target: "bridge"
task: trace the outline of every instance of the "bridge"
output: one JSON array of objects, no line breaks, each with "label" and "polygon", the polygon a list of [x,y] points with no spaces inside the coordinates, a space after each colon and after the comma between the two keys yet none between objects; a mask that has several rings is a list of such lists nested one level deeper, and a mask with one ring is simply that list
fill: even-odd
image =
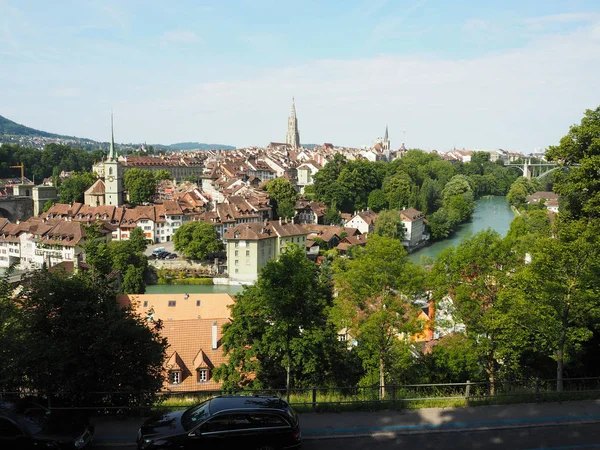
[{"label": "bridge", "polygon": [[5,197],[0,197],[0,217],[3,217],[14,223],[18,220],[23,222],[33,216],[33,200],[31,197],[23,196],[7,196]]},{"label": "bridge", "polygon": [[545,176],[553,171],[559,167],[556,163],[531,163],[531,160],[525,160],[525,162],[521,164],[506,164],[505,167],[514,167],[520,169],[523,173],[523,177],[528,179],[535,178],[541,178]]}]

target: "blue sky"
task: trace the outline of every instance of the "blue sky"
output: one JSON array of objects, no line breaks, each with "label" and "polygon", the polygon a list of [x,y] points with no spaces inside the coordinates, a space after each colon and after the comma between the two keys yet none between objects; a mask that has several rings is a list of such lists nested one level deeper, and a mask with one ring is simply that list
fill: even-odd
[{"label": "blue sky", "polygon": [[284,140],[292,95],[296,100],[302,142],[356,146],[369,145],[389,125],[393,148],[399,147],[405,129],[407,146],[443,150],[453,148],[502,148],[527,152],[555,144],[571,124],[579,121],[585,109],[600,105],[600,5],[599,1],[387,0],[224,1],[60,0],[0,0],[0,114],[20,123],[48,131],[106,140],[109,134],[110,110],[114,110],[116,140],[123,142],[169,143],[195,141],[246,146]]}]

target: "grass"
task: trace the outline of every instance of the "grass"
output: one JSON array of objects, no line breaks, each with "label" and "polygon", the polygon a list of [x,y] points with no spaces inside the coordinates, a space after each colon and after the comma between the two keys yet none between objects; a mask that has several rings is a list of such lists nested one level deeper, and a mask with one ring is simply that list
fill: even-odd
[{"label": "grass", "polygon": [[[506,393],[500,393],[494,396],[486,395],[474,395],[467,400],[462,393],[446,393],[438,392],[434,395],[429,393],[430,397],[418,398],[419,392],[404,390],[396,392],[388,391],[386,400],[382,401],[378,400],[374,390],[345,395],[331,390],[317,390],[316,402],[313,406],[312,389],[290,395],[290,402],[299,413],[318,412],[380,411],[385,410],[419,409],[436,407],[453,408],[472,406],[500,405],[539,402],[555,402],[598,399],[600,395],[600,390],[574,391],[559,393],[548,391],[542,391],[536,394],[534,390],[525,388]],[[163,396],[152,408],[152,412],[163,412],[187,408],[219,394],[215,392],[199,392],[194,394]],[[278,395],[285,399],[285,392],[263,392],[261,395]],[[248,396],[253,394],[247,391]]]}]

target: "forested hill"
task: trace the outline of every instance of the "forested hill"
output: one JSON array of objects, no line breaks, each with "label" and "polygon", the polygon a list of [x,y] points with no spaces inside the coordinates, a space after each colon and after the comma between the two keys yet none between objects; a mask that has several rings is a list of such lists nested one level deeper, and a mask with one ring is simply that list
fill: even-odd
[{"label": "forested hill", "polygon": [[36,136],[52,138],[69,138],[71,137],[50,133],[35,129],[19,124],[8,119],[0,115],[0,135],[28,136]]},{"label": "forested hill", "polygon": [[209,144],[194,142],[185,142],[181,143],[175,143],[165,147],[173,151],[197,150],[210,150],[214,149],[229,150],[235,150],[236,147],[227,145],[219,144]]},{"label": "forested hill", "polygon": [[[21,145],[31,145],[31,138],[39,137],[51,139],[59,139],[71,141],[86,148],[103,148],[109,143],[101,143],[90,139],[56,134],[43,131],[32,128],[19,124],[0,115],[0,142],[4,142],[21,143]],[[155,144],[154,147],[159,150],[174,151],[197,150],[204,150],[215,149],[232,150],[236,147],[220,144],[209,144],[194,142],[184,142],[170,145]],[[121,144],[126,147],[139,148],[142,144]],[[1,139],[4,135],[5,139]]]}]

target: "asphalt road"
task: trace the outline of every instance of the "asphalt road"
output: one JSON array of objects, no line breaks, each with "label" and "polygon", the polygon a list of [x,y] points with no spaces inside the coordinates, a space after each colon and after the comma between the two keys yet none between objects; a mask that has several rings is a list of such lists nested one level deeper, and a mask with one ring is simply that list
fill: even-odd
[{"label": "asphalt road", "polygon": [[[591,424],[549,426],[499,430],[464,432],[440,432],[399,436],[395,437],[382,435],[368,438],[348,438],[313,440],[305,440],[302,447],[303,450],[377,450],[394,449],[399,448],[424,450],[463,449],[492,450],[490,449],[525,450],[541,449],[548,450],[589,449],[600,449],[600,424]],[[108,447],[94,446],[94,449],[105,450],[118,448],[114,446]],[[117,447],[124,450],[134,450],[135,446],[129,447]]]}]

